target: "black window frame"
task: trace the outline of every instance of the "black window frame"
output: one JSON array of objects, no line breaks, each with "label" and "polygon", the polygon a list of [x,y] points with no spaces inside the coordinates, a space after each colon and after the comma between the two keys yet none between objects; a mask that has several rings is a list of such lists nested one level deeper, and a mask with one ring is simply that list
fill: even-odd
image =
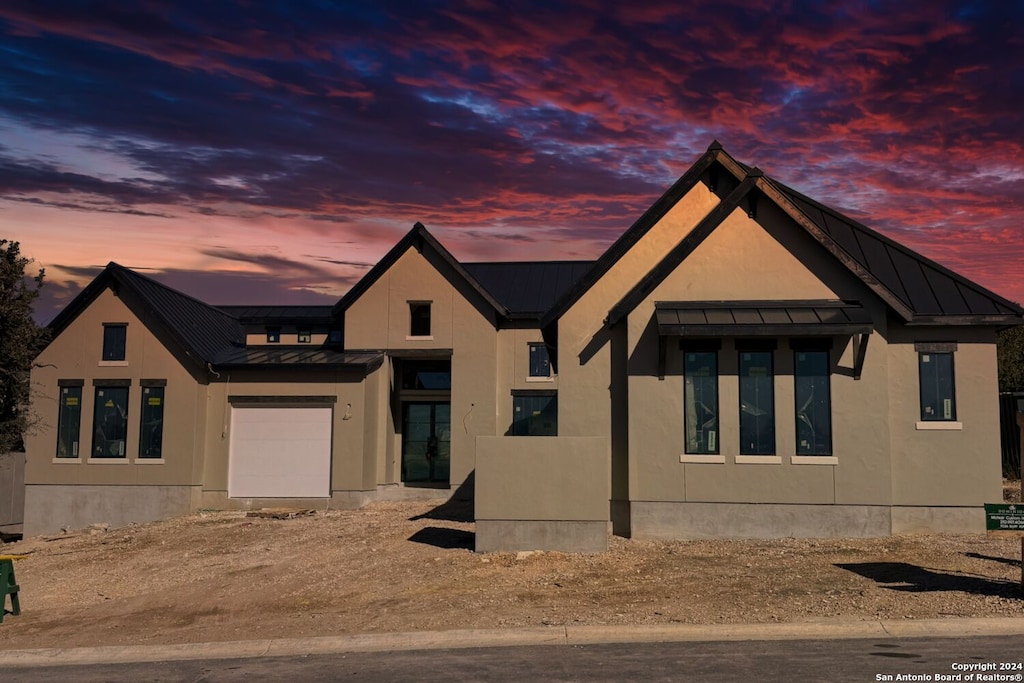
[{"label": "black window frame", "polygon": [[102,347],[101,360],[105,362],[117,362],[126,360],[127,343],[127,323],[103,323],[103,343]]},{"label": "black window frame", "polygon": [[[94,384],[93,425],[93,434],[90,459],[103,459],[118,460],[128,458],[128,430],[130,415],[130,380],[96,380]],[[123,405],[123,409],[116,403],[109,407],[117,410],[111,412],[100,400],[113,400],[103,392],[123,392],[124,400],[118,402]],[[107,443],[122,443],[118,453],[111,453]],[[103,439],[102,445],[99,438]]]},{"label": "black window frame", "polygon": [[266,327],[266,342],[269,344],[275,344],[281,342],[281,327]]},{"label": "black window frame", "polygon": [[[720,404],[720,386],[719,351],[717,346],[683,347],[683,424],[684,453],[698,455],[717,455],[721,453]],[[714,422],[714,429],[706,430],[703,439],[700,435],[704,430],[696,430],[696,434],[690,435],[690,412],[687,407],[690,403],[687,393],[693,385],[686,381],[691,378],[690,356],[708,356],[713,360],[712,367],[714,402],[711,420],[702,421],[702,427]],[[696,388],[694,388],[694,406],[698,400]],[[700,401],[703,408],[708,409],[707,401]],[[693,415],[695,428],[697,416]],[[695,442],[698,446],[691,446]]]},{"label": "black window frame", "polygon": [[[739,454],[745,456],[777,456],[776,412],[774,385],[775,381],[774,342],[766,343],[737,344],[738,408],[739,412]],[[750,431],[748,426],[754,419],[754,432],[760,433],[761,416],[755,414],[750,410],[744,410],[744,404],[751,405],[756,410],[760,410],[765,404],[759,400],[757,405],[752,405],[749,396],[745,396],[744,380],[754,376],[745,375],[744,364],[754,359],[744,359],[744,355],[764,354],[768,361],[768,384],[767,417],[762,421],[768,430],[764,445],[761,445],[761,437],[757,437],[757,444],[746,445],[746,434]]]},{"label": "black window frame", "polygon": [[[550,379],[552,375],[549,351],[547,346],[542,342],[529,342],[528,377],[532,379]],[[541,351],[543,353],[543,357],[535,363],[535,351],[539,357]],[[539,369],[543,366],[544,370]]]},{"label": "black window frame", "polygon": [[[955,343],[915,343],[915,349],[918,353],[919,389],[919,409],[920,421],[937,423],[950,422],[957,422],[956,379],[956,371],[955,354],[957,347]],[[942,396],[940,382],[943,380],[936,375],[944,369],[940,366],[948,367],[948,399],[950,403],[949,417],[945,415],[945,406],[941,403],[947,398]],[[929,408],[941,406],[943,410],[936,410],[932,413],[927,412]],[[925,395],[929,393],[934,395],[930,397]],[[933,386],[926,387],[926,383]]]},{"label": "black window frame", "polygon": [[[512,436],[558,436],[558,398],[557,391],[512,390],[512,420],[508,434]],[[541,401],[546,399],[539,411],[533,413],[528,417],[516,420],[517,407],[527,407],[529,401]]]},{"label": "black window frame", "polygon": [[[162,442],[166,401],[166,380],[143,380],[141,384],[140,399],[140,423],[138,459],[163,459]],[[158,399],[158,403],[153,402]]]},{"label": "black window frame", "polygon": [[[799,456],[834,456],[832,430],[831,368],[832,356],[830,349],[811,345],[803,346],[793,345],[794,410],[795,454]],[[814,422],[807,414],[807,409],[815,398],[813,388],[810,397],[803,398],[800,379],[823,379],[827,436],[824,447],[820,447]],[[824,374],[801,373],[800,354],[814,354],[824,359]],[[808,443],[807,448],[802,447],[801,433],[806,428],[811,429],[813,443]]]},{"label": "black window frame", "polygon": [[302,344],[307,344],[312,343],[312,333],[311,329],[307,328],[299,328],[297,332],[297,343]]},{"label": "black window frame", "polygon": [[409,309],[409,318],[410,322],[409,333],[409,337],[430,337],[432,334],[432,301],[408,301]]},{"label": "black window frame", "polygon": [[[57,435],[55,450],[55,457],[63,459],[79,459],[81,455],[81,421],[84,380],[58,380],[58,387],[59,392]],[[65,436],[72,438],[66,440]],[[69,450],[67,444],[71,445]]]}]

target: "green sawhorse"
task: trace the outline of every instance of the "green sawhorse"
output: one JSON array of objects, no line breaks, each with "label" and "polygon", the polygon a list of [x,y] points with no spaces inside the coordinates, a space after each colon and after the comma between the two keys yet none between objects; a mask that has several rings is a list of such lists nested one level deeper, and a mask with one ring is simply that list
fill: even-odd
[{"label": "green sawhorse", "polygon": [[20,615],[20,606],[18,593],[19,587],[16,582],[13,565],[13,561],[22,559],[26,556],[6,555],[0,555],[0,623],[2,623],[6,611],[7,595],[11,595],[11,601],[12,607],[11,614],[15,616]]}]

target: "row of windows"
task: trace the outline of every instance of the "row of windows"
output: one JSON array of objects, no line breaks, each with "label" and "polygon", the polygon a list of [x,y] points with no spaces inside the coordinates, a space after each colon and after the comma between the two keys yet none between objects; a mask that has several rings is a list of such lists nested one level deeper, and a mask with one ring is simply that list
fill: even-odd
[{"label": "row of windows", "polygon": [[[800,455],[832,455],[832,445],[829,352],[825,350],[795,350],[794,355],[794,373],[796,453]],[[745,455],[775,455],[775,420],[773,351],[740,351],[738,360],[739,398],[739,453]],[[684,353],[684,402],[685,448],[687,454],[719,454],[718,351],[696,351]],[[921,421],[955,421],[956,413],[952,352],[919,352],[920,402]]]},{"label": "row of windows", "polygon": [[[126,458],[130,386],[118,384],[96,386],[93,416],[93,426],[90,458]],[[60,388],[56,458],[81,458],[82,385],[65,383]],[[139,459],[158,459],[162,457],[162,440],[165,386],[154,384],[141,386]]]}]

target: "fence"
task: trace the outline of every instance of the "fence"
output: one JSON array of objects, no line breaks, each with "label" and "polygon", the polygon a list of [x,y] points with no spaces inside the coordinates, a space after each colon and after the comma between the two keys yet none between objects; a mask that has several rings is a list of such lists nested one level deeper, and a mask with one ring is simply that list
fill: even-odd
[{"label": "fence", "polygon": [[21,452],[0,454],[0,532],[17,534],[21,533],[24,515],[24,476],[25,454]]},{"label": "fence", "polygon": [[999,394],[1000,427],[1002,450],[1002,462],[1003,476],[1012,479],[1016,479],[1020,477],[1022,443],[1021,442],[1021,429],[1018,425],[1016,418],[1018,412],[1024,413],[1024,392]]}]

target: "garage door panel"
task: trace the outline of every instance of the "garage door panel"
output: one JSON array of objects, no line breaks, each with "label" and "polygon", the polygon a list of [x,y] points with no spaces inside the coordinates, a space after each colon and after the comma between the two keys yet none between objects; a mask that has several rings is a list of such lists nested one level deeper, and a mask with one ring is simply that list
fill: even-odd
[{"label": "garage door panel", "polygon": [[228,497],[270,498],[274,497],[289,498],[329,497],[330,493],[330,481],[332,422],[333,409],[321,407],[232,407],[229,464]]}]

